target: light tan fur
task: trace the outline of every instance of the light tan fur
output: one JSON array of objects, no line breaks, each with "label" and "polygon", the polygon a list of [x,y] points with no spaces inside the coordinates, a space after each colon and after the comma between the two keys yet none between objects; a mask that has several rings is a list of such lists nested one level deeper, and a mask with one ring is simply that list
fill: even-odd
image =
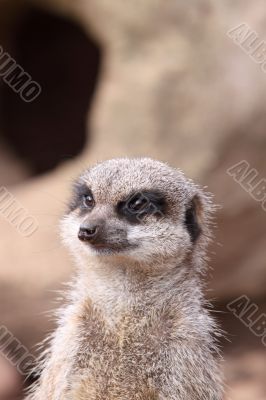
[{"label": "light tan fur", "polygon": [[[206,308],[206,303],[203,298],[201,278],[206,268],[205,255],[210,236],[210,220],[213,209],[210,197],[179,171],[163,163],[146,158],[136,159],[115,159],[99,164],[84,172],[79,180],[89,187],[94,195],[95,205],[91,212],[81,213],[78,206],[64,217],[61,226],[63,240],[70,249],[77,265],[77,272],[67,296],[67,304],[59,313],[58,327],[53,336],[43,364],[40,381],[28,396],[29,400],[222,400],[222,387],[215,335],[218,331]],[[168,209],[164,215],[149,215],[134,224],[117,215],[116,204],[133,191],[155,190],[164,193]],[[107,242],[110,246],[126,243],[133,246],[120,251],[112,251],[102,254],[87,243],[81,242],[77,236],[81,224],[98,218],[104,219]],[[198,238],[193,242],[185,221],[186,211],[192,205],[201,231]]]}]

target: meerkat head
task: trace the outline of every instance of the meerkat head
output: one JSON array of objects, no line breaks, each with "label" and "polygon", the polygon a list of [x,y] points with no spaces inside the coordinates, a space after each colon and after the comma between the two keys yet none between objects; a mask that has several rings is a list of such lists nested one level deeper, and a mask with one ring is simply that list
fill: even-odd
[{"label": "meerkat head", "polygon": [[85,171],[75,182],[73,195],[68,212],[62,222],[62,234],[64,241],[70,248],[74,255],[86,262],[88,258],[97,257],[111,263],[119,259],[128,264],[132,263],[142,265],[173,265],[178,266],[186,259],[197,253],[202,258],[208,234],[208,212],[211,208],[208,196],[189,180],[184,177],[183,173],[161,162],[146,158],[138,159],[115,159],[103,162]]}]

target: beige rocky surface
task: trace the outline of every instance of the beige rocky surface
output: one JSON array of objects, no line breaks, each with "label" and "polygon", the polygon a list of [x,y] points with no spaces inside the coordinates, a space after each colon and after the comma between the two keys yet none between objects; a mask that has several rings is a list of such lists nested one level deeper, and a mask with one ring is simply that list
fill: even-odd
[{"label": "beige rocky surface", "polygon": [[224,365],[227,385],[225,400],[266,400],[265,368],[265,363],[266,351],[254,351],[252,352],[248,352],[242,355],[236,357],[228,356]]},{"label": "beige rocky surface", "polygon": [[21,378],[17,372],[15,368],[13,368],[10,364],[5,358],[0,355],[0,399],[3,400],[14,400],[18,399],[18,394],[19,396],[20,389],[22,386],[22,382]]},{"label": "beige rocky surface", "polygon": [[[237,184],[226,173],[227,168],[244,158],[257,170],[262,178],[266,177],[264,118],[266,80],[264,72],[226,34],[229,29],[245,21],[263,36],[263,3],[258,0],[254,3],[236,3],[233,7],[228,1],[220,2],[195,0],[189,3],[157,0],[141,2],[99,0],[71,2],[62,0],[55,3],[65,12],[80,20],[84,27],[96,35],[105,49],[104,65],[93,112],[89,117],[93,133],[90,146],[86,152],[88,162],[120,155],[148,155],[168,161],[181,168],[189,175],[210,188],[216,195],[216,201],[224,207],[220,215],[220,226],[218,240],[223,247],[215,246],[216,258],[213,285],[217,295],[228,297],[239,293],[264,294],[264,283],[266,279],[263,245],[265,238],[265,215],[260,206]],[[54,205],[47,202],[47,206],[53,212]],[[29,186],[22,191],[31,191]]]},{"label": "beige rocky surface", "polygon": [[29,168],[23,163],[19,161],[8,147],[7,145],[0,141],[0,185],[3,186],[8,185],[12,185],[20,182],[26,179],[30,174]]},{"label": "beige rocky surface", "polygon": [[[9,222],[1,217],[0,232],[0,269],[1,295],[0,310],[1,320],[30,346],[45,334],[47,321],[40,313],[54,306],[52,301],[56,296],[50,291],[60,288],[60,282],[68,280],[72,264],[58,238],[57,226],[67,201],[69,184],[79,170],[95,161],[116,156],[148,155],[168,161],[182,169],[216,194],[216,202],[223,206],[218,219],[217,244],[213,248],[213,267],[210,296],[225,301],[244,293],[256,298],[265,296],[266,271],[265,264],[266,215],[261,206],[225,172],[228,168],[244,158],[253,168],[257,168],[260,178],[266,178],[265,149],[266,74],[225,34],[229,29],[245,21],[266,40],[264,3],[260,1],[217,2],[205,0],[186,2],[155,0],[116,0],[92,0],[88,1],[50,0],[51,6],[78,20],[88,32],[93,32],[105,50],[103,67],[92,114],[87,118],[93,133],[90,143],[80,158],[62,166],[52,173],[8,188],[37,220],[39,227],[35,234],[23,239]],[[245,365],[247,370],[252,366],[252,379],[232,379],[228,400],[262,400],[266,398],[265,388],[261,383],[266,372],[261,354],[253,353],[246,356],[228,359],[226,366],[229,381],[235,370]],[[9,312],[15,309],[16,318]],[[25,333],[30,327],[31,337]]]}]

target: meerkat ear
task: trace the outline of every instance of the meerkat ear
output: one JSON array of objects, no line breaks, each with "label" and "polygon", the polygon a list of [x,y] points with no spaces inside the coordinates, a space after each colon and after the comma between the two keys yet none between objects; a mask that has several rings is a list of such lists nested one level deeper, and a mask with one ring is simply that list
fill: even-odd
[{"label": "meerkat ear", "polygon": [[195,243],[200,235],[201,234],[201,230],[202,212],[203,212],[202,207],[202,203],[199,195],[197,193],[192,199],[188,205],[186,210],[185,219],[185,224],[190,235],[192,242]]}]

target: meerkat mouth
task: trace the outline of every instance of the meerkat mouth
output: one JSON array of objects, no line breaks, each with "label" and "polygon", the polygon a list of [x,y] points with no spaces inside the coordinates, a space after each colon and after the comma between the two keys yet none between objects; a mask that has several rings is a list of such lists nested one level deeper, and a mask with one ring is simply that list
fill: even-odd
[{"label": "meerkat mouth", "polygon": [[101,255],[111,255],[119,253],[124,253],[138,246],[129,245],[129,244],[119,246],[113,245],[106,243],[97,243],[93,244],[91,243],[87,245],[89,245],[90,249],[92,249],[94,253]]}]

